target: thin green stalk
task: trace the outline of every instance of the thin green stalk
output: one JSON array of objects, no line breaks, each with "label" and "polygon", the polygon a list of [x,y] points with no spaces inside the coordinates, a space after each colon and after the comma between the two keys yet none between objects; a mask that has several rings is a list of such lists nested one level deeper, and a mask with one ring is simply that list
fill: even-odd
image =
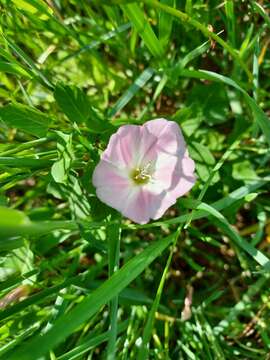
[{"label": "thin green stalk", "polygon": [[[209,187],[214,176],[224,163],[229,157],[235,149],[236,149],[240,142],[242,137],[242,133],[239,138],[238,138],[234,141],[212,169],[210,174],[201,191],[198,197],[198,202],[201,202],[205,194]],[[194,213],[197,209],[197,207],[195,207],[190,214],[189,218],[184,227],[186,229],[190,224],[192,222]]]},{"label": "thin green stalk", "polygon": [[146,325],[143,332],[143,337],[142,344],[140,348],[138,356],[138,360],[144,360],[148,358],[147,354],[148,350],[148,344],[150,340],[152,334],[152,330],[155,318],[155,314],[158,308],[163,290],[165,283],[167,275],[172,259],[172,258],[178,238],[183,226],[184,225],[180,225],[177,229],[174,235],[174,239],[171,248],[169,256],[166,263],[159,285],[154,302],[153,303],[148,317]]},{"label": "thin green stalk", "polygon": [[171,7],[163,4],[156,0],[141,0],[145,3],[155,8],[163,10],[163,11],[172,15],[180,19],[182,22],[191,26],[202,32],[204,36],[210,38],[219,44],[225,49],[226,49],[231,56],[238,62],[246,73],[251,83],[253,78],[252,74],[243,60],[235,50],[221,38],[216,34],[208,29],[205,25],[194,19],[185,13],[181,11]]},{"label": "thin green stalk", "polygon": [[[120,219],[117,223],[109,225],[107,228],[107,233],[109,244],[108,249],[109,271],[109,278],[119,269],[120,245],[121,230],[120,223]],[[114,360],[116,351],[117,329],[117,324],[118,302],[118,295],[111,300],[110,305],[110,321],[109,336],[107,350],[107,360]]]}]

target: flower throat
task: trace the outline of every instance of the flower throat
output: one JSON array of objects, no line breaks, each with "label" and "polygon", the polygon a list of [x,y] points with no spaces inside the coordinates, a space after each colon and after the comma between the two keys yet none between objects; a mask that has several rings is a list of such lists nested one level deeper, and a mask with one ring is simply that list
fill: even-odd
[{"label": "flower throat", "polygon": [[151,165],[149,162],[146,166],[142,167],[138,167],[134,169],[131,173],[131,179],[136,183],[134,184],[140,185],[147,184],[152,178],[152,174],[150,170]]}]

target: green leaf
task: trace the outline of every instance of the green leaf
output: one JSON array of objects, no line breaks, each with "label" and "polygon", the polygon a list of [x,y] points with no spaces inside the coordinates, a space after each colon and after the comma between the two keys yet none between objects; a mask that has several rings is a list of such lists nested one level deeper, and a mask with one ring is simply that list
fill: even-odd
[{"label": "green leaf", "polygon": [[[17,220],[17,214],[15,218],[15,216],[11,213],[0,211],[0,215],[6,216],[7,219],[3,219],[0,223],[0,231],[1,235],[0,242],[6,242],[8,236],[10,238],[9,242],[14,240],[10,237],[27,235],[30,236],[40,236],[54,230],[60,229],[73,230],[77,230],[78,227],[76,223],[72,221],[52,221],[34,222],[28,221],[26,216],[23,216],[24,222],[15,221]],[[7,221],[9,215],[10,219]],[[7,209],[11,211],[16,211]],[[91,226],[88,227],[91,228]]]},{"label": "green leaf", "polygon": [[35,360],[46,354],[73,332],[82,324],[94,315],[100,308],[111,300],[139,275],[152,262],[171,244],[175,236],[173,235],[160,240],[147,247],[144,251],[130,260],[108,280],[96,290],[88,296],[79,304],[68,313],[58,319],[50,330],[46,334],[37,336],[26,344],[12,352],[9,357],[9,360]]},{"label": "green leaf", "polygon": [[[270,18],[267,13],[265,9],[262,5],[255,1],[250,2],[252,3],[254,10],[260,14],[263,18],[265,21],[265,22],[268,26],[270,29]],[[252,7],[251,8],[252,10]]]},{"label": "green leaf", "polygon": [[[205,182],[207,181],[214,166],[216,162],[215,159],[208,148],[202,144],[193,141],[190,145],[189,148],[190,154],[193,159],[194,159],[196,166],[196,170],[201,180]],[[216,173],[211,181],[212,184],[218,181],[219,177],[218,173]]]},{"label": "green leaf", "polygon": [[84,123],[88,126],[89,130],[98,133],[103,132],[111,128],[111,124],[105,122],[105,120],[101,118],[100,114],[93,108],[86,94],[79,88],[75,86],[70,86],[59,83],[55,86],[54,97],[57,103],[66,116],[73,122],[78,123]]},{"label": "green leaf", "polygon": [[[25,245],[12,251],[5,259],[1,264],[0,269],[0,280],[2,281],[7,279],[5,277],[8,273],[8,277],[9,275],[21,273],[20,274],[26,273],[33,270],[33,265],[34,255],[30,248],[28,248],[30,247]],[[28,282],[32,280],[28,280],[23,283]]]},{"label": "green leaf", "polygon": [[229,39],[232,46],[235,47],[236,43],[236,34],[235,27],[236,21],[235,16],[234,5],[234,1],[232,0],[226,0],[225,3],[225,11],[227,20],[227,24]]},{"label": "green leaf", "polygon": [[72,135],[66,134],[60,131],[57,131],[58,138],[57,145],[59,159],[53,164],[51,171],[51,173],[55,181],[59,183],[66,183],[73,158],[74,158],[72,144]]},{"label": "green leaf", "polygon": [[239,86],[236,82],[229,78],[214,72],[202,70],[194,71],[196,70],[187,70],[183,69],[177,74],[180,76],[190,77],[215,81],[221,82],[234,88],[238,90],[244,95],[244,99],[251,109],[253,113],[255,120],[258,124],[265,136],[266,141],[270,144],[270,120],[261,108],[257,104],[248,94],[244,89]]},{"label": "green leaf", "polygon": [[51,121],[49,117],[41,112],[33,108],[24,105],[18,104],[10,104],[0,108],[0,119],[6,123],[10,127],[16,128],[30,134],[34,135],[38,137],[42,137],[46,135],[50,122]]},{"label": "green leaf", "polygon": [[[18,57],[20,59],[26,64],[33,75],[34,76],[45,86],[50,89],[54,88],[53,87],[52,83],[46,77],[43,73],[31,58],[17,45],[11,40],[8,38],[2,33],[2,35],[9,47]],[[13,58],[9,56],[7,56],[9,57],[5,56],[7,58],[11,60]],[[3,52],[1,49],[1,53]]]},{"label": "green leaf", "polygon": [[251,161],[245,160],[240,160],[240,161],[233,163],[232,170],[232,177],[235,179],[239,180],[248,181],[253,180],[257,178],[257,175],[250,162]]},{"label": "green leaf", "polygon": [[54,95],[55,99],[57,103],[61,109],[69,119],[73,122],[80,123],[87,122],[90,114],[89,109],[91,106],[86,94],[82,90],[75,86],[70,86],[58,83],[55,88]]},{"label": "green leaf", "polygon": [[53,162],[50,160],[43,159],[31,158],[5,157],[0,157],[0,166],[3,167],[24,168],[31,168],[36,169],[45,168],[51,166]]},{"label": "green leaf", "polygon": [[29,218],[22,212],[20,211],[4,207],[0,207],[0,225],[1,233],[6,228],[15,226],[19,226],[27,224],[31,223],[30,222]]},{"label": "green leaf", "polygon": [[[109,275],[112,276],[119,268],[120,246],[121,237],[121,233],[120,218],[116,224],[112,224],[107,227],[108,249],[109,271]],[[107,360],[114,360],[116,351],[117,329],[118,325],[117,323],[118,315],[118,296],[117,296],[111,300],[109,308],[110,310],[110,333],[108,341],[107,350]]]}]

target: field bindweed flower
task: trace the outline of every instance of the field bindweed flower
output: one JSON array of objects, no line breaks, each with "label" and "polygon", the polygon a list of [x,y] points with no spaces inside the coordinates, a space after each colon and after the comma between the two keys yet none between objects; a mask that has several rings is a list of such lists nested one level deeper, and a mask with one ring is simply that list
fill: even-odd
[{"label": "field bindweed flower", "polygon": [[109,143],[93,173],[93,183],[96,188],[97,197],[103,202],[116,209],[128,218],[137,223],[144,224],[152,219],[156,220],[161,217],[168,208],[176,202],[177,198],[183,195],[191,189],[195,182],[194,170],[195,166],[193,161],[189,156],[183,136],[177,123],[163,119],[153,119],[141,126],[135,125],[125,125],[120,127],[116,133],[111,136]]}]

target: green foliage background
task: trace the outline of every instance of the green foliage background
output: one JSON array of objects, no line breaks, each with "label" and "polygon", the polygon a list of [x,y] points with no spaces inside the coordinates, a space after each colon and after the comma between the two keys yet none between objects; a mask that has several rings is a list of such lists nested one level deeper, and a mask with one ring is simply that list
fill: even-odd
[{"label": "green foliage background", "polygon": [[[165,0],[122,1],[28,0],[1,0],[0,69],[0,315],[0,358],[13,360],[130,359],[268,359],[270,346],[269,320],[270,310],[269,274],[270,238],[269,161],[270,157],[269,82],[270,59],[269,55],[270,7],[267,1]],[[182,198],[158,221],[143,225],[133,224],[97,200],[91,180],[93,170],[112,133],[122,124],[140,124],[157,117],[163,117],[176,121],[182,129],[192,157],[196,163],[197,182],[188,197]]]}]

